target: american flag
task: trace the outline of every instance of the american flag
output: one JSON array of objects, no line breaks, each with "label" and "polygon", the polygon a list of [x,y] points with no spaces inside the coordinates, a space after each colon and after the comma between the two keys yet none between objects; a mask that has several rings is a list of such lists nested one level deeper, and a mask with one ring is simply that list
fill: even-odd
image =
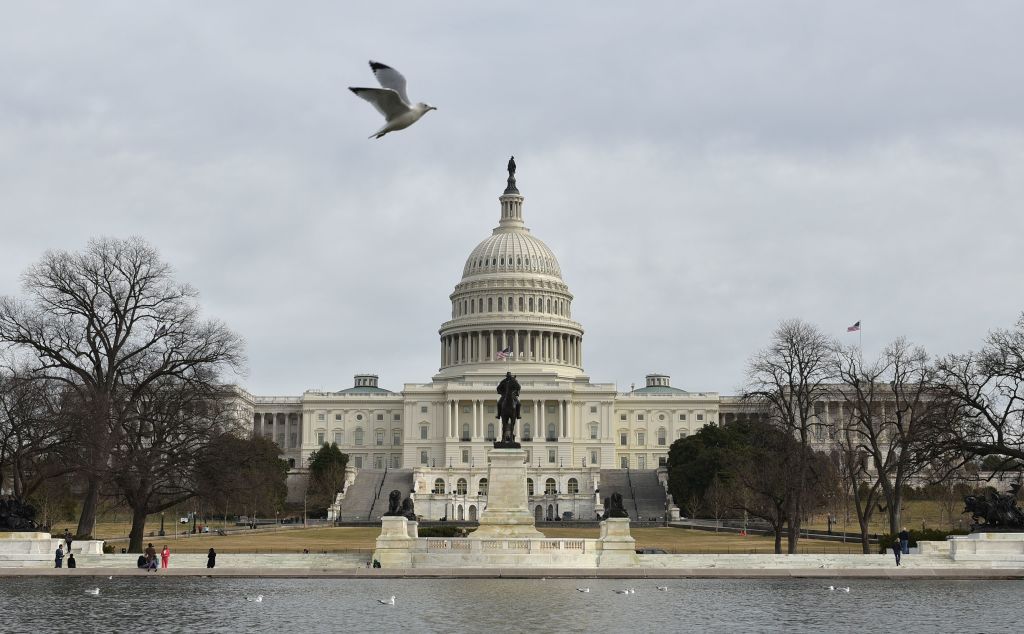
[{"label": "american flag", "polygon": [[506,360],[512,355],[512,350],[511,345],[503,350],[499,351],[497,355],[498,360]]},{"label": "american flag", "polygon": [[861,330],[861,322],[858,320],[856,323],[851,326],[847,327],[847,332],[856,332]]}]

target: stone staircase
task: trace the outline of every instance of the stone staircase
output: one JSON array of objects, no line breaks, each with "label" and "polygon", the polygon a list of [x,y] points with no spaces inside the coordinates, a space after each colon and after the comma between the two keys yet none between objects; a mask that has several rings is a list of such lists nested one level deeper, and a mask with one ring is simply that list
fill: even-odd
[{"label": "stone staircase", "polygon": [[652,517],[660,518],[664,516],[666,495],[663,486],[659,483],[656,470],[602,469],[600,479],[600,496],[603,501],[616,491],[623,496],[623,506],[632,521],[646,521]]},{"label": "stone staircase", "polygon": [[340,521],[369,521],[378,520],[387,511],[388,497],[391,490],[400,490],[404,499],[413,489],[413,471],[409,469],[387,469],[383,470],[361,469],[356,476],[354,481],[346,490],[345,497],[341,500]]}]

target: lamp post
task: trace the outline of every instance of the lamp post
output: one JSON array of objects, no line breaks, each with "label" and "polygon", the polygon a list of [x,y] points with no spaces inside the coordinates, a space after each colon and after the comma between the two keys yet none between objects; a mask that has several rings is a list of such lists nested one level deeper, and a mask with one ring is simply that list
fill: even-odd
[{"label": "lamp post", "polygon": [[162,510],[161,515],[161,524],[159,534],[160,537],[164,537],[165,535],[164,518],[164,513]]}]

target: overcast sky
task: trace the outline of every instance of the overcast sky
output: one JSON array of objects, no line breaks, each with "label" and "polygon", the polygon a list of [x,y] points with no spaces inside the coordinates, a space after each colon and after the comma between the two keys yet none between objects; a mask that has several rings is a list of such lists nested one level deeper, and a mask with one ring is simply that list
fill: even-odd
[{"label": "overcast sky", "polygon": [[[356,372],[378,372],[383,388],[428,381],[439,367],[438,326],[450,316],[449,298],[469,253],[496,226],[508,155],[516,154],[526,224],[556,253],[584,330],[584,367],[594,381],[642,385],[646,371],[670,372],[677,388],[732,393],[742,384],[746,361],[783,318],[800,317],[841,338],[851,323],[861,319],[866,353],[903,334],[936,354],[975,348],[989,328],[1010,326],[1023,309],[1024,208],[1024,4],[1017,2],[536,2],[471,3],[435,1],[400,4],[319,2],[5,2],[0,34],[0,294],[20,294],[20,274],[48,249],[81,250],[90,236],[144,236],[200,294],[205,313],[224,320],[248,341],[247,389],[270,396],[349,387]],[[368,58],[392,65],[408,77],[410,97],[439,107],[410,129],[369,141],[381,118],[346,86],[374,86]]]}]

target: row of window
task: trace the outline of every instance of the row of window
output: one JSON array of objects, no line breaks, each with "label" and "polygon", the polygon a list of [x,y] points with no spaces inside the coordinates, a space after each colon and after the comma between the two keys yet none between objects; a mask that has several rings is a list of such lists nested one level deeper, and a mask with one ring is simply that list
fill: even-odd
[{"label": "row of window", "polygon": [[[530,267],[531,258],[519,255],[515,257],[515,261],[511,255],[506,258],[505,256],[488,258],[484,257],[479,257],[470,262],[470,268],[473,270],[489,266],[493,267],[502,266]],[[541,257],[533,259],[535,266],[546,268],[553,268],[554,264],[552,258]]]},{"label": "row of window", "polygon": [[[372,464],[374,469],[384,469],[386,463],[391,468],[395,469],[402,468],[401,454],[392,454],[388,457],[384,455],[378,454],[372,457]],[[360,455],[355,455],[351,457],[354,468],[361,469],[364,465],[364,456]]]},{"label": "row of window", "polygon": [[[695,415],[695,420],[699,422],[704,421],[704,413],[699,413]],[[678,414],[678,421],[687,421],[687,414],[683,413]],[[636,421],[645,421],[645,414],[636,414]],[[620,421],[627,421],[629,416],[625,413],[620,413]],[[658,419],[660,421],[666,420],[666,414],[659,414]],[[592,408],[592,412],[596,410],[596,408]]]},{"label": "row of window", "polygon": [[[459,478],[456,483],[454,490],[448,491],[444,479],[438,477],[434,483],[432,494],[443,495],[449,492],[459,495],[468,495],[468,481],[464,478]],[[546,478],[544,485],[544,495],[552,495],[561,494],[558,490],[555,478]],[[579,484],[577,478],[570,478],[567,482],[567,488],[565,492],[569,494],[579,494]],[[487,495],[488,491],[488,482],[487,478],[481,478],[478,488],[477,495]],[[527,492],[529,496],[535,495],[534,482],[533,478],[527,478]]]},{"label": "row of window", "polygon": [[[520,296],[516,298],[512,296],[486,297],[486,313],[501,312],[535,312],[553,314],[566,317],[570,316],[568,300],[538,297],[528,296]],[[458,300],[455,301],[453,309],[453,317],[485,312],[485,304],[484,297]]]},{"label": "row of window", "polygon": [[[344,420],[344,413],[334,413],[334,420],[340,422]],[[326,414],[321,412],[317,414],[317,421],[326,421]],[[401,414],[394,412],[392,420],[395,421],[401,421]],[[384,414],[379,412],[376,416],[376,421],[384,421]],[[362,421],[364,418],[362,414],[357,414],[355,418],[358,421]],[[422,408],[425,413],[427,408]]]},{"label": "row of window", "polygon": [[[353,433],[353,445],[361,447],[364,443],[364,431],[360,428],[356,428]],[[333,430],[331,440],[335,444],[340,445],[344,444],[344,430]],[[384,446],[385,434],[385,430],[375,430],[374,436],[375,446]],[[402,431],[396,429],[392,431],[392,445],[402,445]],[[326,431],[317,431],[316,436],[317,445],[321,446],[327,442]]]}]

